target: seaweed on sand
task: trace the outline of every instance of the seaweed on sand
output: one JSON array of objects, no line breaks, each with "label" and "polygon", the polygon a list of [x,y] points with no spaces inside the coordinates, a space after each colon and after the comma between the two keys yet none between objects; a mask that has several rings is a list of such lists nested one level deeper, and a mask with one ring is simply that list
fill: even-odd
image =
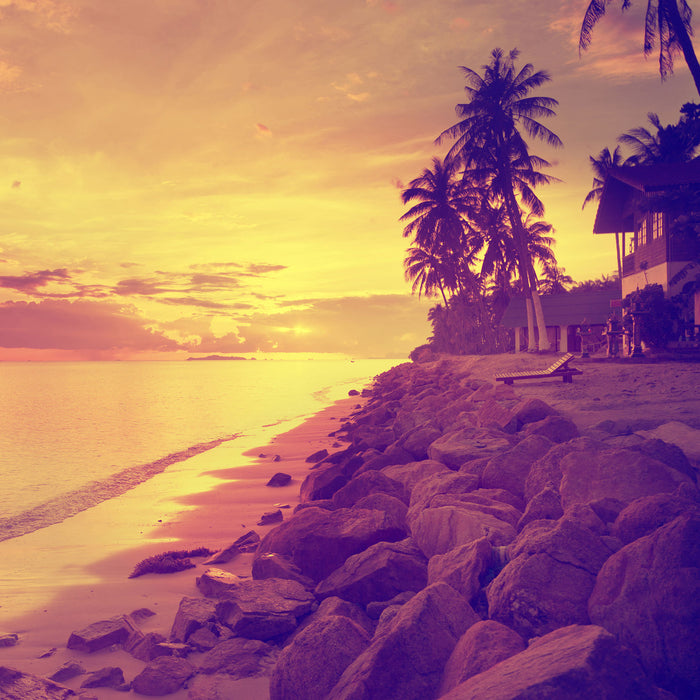
[{"label": "seaweed on sand", "polygon": [[156,555],[147,558],[138,563],[128,578],[135,578],[148,573],[157,573],[161,574],[172,573],[196,567],[191,561],[189,557],[202,557],[211,555],[213,552],[205,547],[201,547],[196,549],[190,550],[169,551]]}]

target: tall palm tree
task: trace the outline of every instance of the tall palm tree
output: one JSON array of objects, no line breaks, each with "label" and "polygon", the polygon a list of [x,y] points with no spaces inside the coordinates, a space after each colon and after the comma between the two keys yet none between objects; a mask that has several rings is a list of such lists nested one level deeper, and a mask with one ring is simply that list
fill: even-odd
[{"label": "tall palm tree", "polygon": [[568,291],[567,287],[574,283],[573,278],[567,274],[564,268],[557,266],[555,263],[550,265],[544,265],[544,272],[543,277],[540,281],[539,286],[541,293],[549,295],[554,294],[559,294]]},{"label": "tall palm tree", "polygon": [[[527,64],[517,71],[515,65],[519,52],[513,49],[506,57],[502,50],[497,48],[492,51],[490,64],[482,66],[483,75],[467,67],[462,67],[467,83],[465,88],[469,101],[456,107],[459,122],[442,132],[437,141],[450,137],[455,140],[448,154],[448,159],[458,162],[464,167],[464,176],[487,186],[503,204],[509,220],[518,252],[520,275],[526,296],[526,307],[528,311],[529,350],[536,350],[534,327],[532,318],[533,308],[537,319],[540,351],[550,349],[539,296],[531,284],[532,268],[518,195],[525,204],[535,196],[531,187],[549,179],[536,170],[547,162],[531,156],[521,130],[531,137],[543,140],[553,146],[562,145],[559,137],[537,120],[542,117],[555,115],[553,108],[558,104],[553,98],[531,95],[532,91],[551,79],[545,71],[534,71],[533,65]],[[539,214],[541,203],[534,197],[535,212]]]},{"label": "tall palm tree", "polygon": [[407,281],[412,281],[412,293],[417,293],[419,298],[422,294],[428,297],[434,296],[439,290],[445,304],[445,308],[449,308],[446,291],[445,277],[449,274],[444,269],[443,265],[436,255],[417,246],[412,246],[407,251],[407,256],[404,261],[405,277]]},{"label": "tall palm tree", "polygon": [[697,127],[697,120],[683,118],[676,124],[662,125],[659,116],[654,113],[648,113],[648,119],[651,125],[655,129],[655,133],[644,127],[636,127],[621,135],[618,140],[630,148],[634,154],[627,159],[627,164],[643,164],[678,163],[687,162],[693,159],[700,143],[700,131]]},{"label": "tall palm tree", "polygon": [[[606,176],[608,171],[612,168],[621,166],[625,163],[618,145],[611,154],[607,146],[599,153],[597,159],[589,155],[589,161],[594,173],[593,186],[591,190],[586,196],[582,205],[582,210],[589,202],[599,201],[601,197]],[[621,280],[622,274],[622,264],[619,231],[615,235],[618,271],[618,274]]]},{"label": "tall palm tree", "polygon": [[[648,0],[646,13],[643,50],[645,57],[652,53],[658,40],[659,48],[659,67],[661,78],[665,79],[672,71],[674,54],[681,50],[689,68],[699,94],[700,94],[700,65],[696,56],[691,38],[693,33],[691,24],[692,12],[686,0]],[[579,40],[579,51],[585,50],[590,46],[593,27],[605,14],[610,0],[591,0],[584,15]],[[630,8],[632,4],[631,0],[622,0],[622,11]]]}]

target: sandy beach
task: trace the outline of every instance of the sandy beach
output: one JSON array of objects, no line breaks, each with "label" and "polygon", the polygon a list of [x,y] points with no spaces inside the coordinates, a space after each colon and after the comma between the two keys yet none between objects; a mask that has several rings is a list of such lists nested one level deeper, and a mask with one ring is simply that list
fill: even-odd
[{"label": "sandy beach", "polygon": [[[15,597],[15,609],[3,599],[0,633],[17,633],[21,639],[15,647],[2,650],[3,663],[40,676],[49,676],[67,660],[78,659],[90,672],[106,666],[121,666],[128,681],[144,666],[122,650],[98,652],[87,657],[64,648],[70,632],[96,621],[145,607],[157,613],[143,624],[144,632],[157,631],[167,636],[180,599],[186,595],[198,595],[194,579],[204,571],[201,558],[196,568],[170,575],[148,575],[134,579],[126,578],[138,560],[169,549],[224,548],[251,528],[263,536],[272,526],[256,526],[262,513],[281,507],[286,520],[298,502],[299,487],[311,466],[304,459],[321,448],[332,450],[341,446],[330,435],[363,399],[350,397],[331,405],[263,447],[248,447],[244,458],[235,440],[194,458],[200,461],[199,491],[188,491],[186,478],[179,481],[177,471],[151,480],[138,491],[107,502],[54,526],[8,542],[8,567],[18,575],[34,574],[26,582],[26,596]],[[696,467],[700,460],[700,363],[681,361],[630,362],[578,358],[571,363],[584,372],[570,384],[551,379],[515,382],[514,393],[522,397],[539,397],[576,423],[582,433],[593,433],[602,421],[628,421],[631,432],[652,432],[668,424],[666,441],[679,443]],[[522,355],[453,358],[476,378],[493,381],[494,372],[547,367],[552,356]],[[232,682],[231,689],[252,700],[268,698],[267,677]],[[220,568],[242,576],[250,575],[252,554],[242,554]],[[292,475],[291,484],[278,488],[264,486],[276,471]],[[89,691],[100,700],[125,697],[121,692],[103,689]],[[124,535],[116,547],[109,536],[116,525]],[[10,577],[13,590],[23,589],[23,581]],[[187,698],[187,691],[182,690],[168,697]],[[77,690],[80,677],[65,684]],[[63,583],[56,592],[56,579]]]}]

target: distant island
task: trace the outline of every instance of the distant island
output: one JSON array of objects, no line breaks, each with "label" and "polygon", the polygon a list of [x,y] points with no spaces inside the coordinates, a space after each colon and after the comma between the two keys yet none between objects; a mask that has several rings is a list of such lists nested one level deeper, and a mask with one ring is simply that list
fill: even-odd
[{"label": "distant island", "polygon": [[228,356],[214,355],[210,355],[205,357],[188,357],[187,360],[191,361],[226,360],[245,360],[248,358],[237,356]]}]

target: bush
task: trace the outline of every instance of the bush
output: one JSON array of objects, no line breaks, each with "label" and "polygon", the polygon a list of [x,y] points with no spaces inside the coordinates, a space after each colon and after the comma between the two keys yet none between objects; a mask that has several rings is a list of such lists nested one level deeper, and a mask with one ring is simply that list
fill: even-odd
[{"label": "bush", "polygon": [[629,332],[632,328],[632,317],[630,312],[635,305],[643,312],[641,319],[641,341],[653,348],[665,348],[669,342],[677,337],[677,330],[680,319],[679,309],[676,304],[666,298],[662,287],[658,284],[652,284],[626,296],[622,303],[625,313],[623,324]]}]

